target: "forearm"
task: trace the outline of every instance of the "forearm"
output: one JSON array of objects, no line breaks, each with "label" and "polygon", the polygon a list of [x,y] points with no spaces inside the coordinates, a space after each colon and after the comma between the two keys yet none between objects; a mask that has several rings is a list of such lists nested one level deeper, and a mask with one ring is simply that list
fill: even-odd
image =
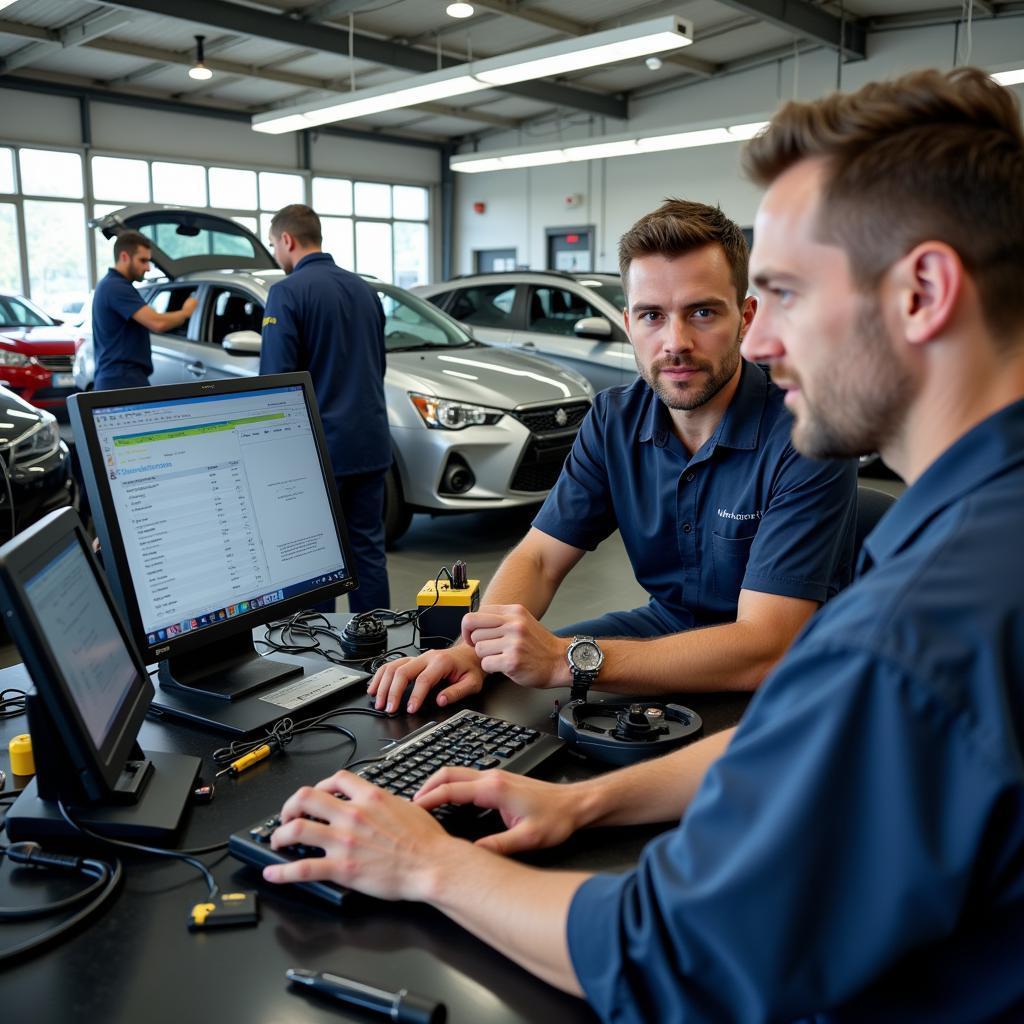
[{"label": "forearm", "polygon": [[734,727],[709,736],[669,754],[575,784],[578,827],[618,826],[678,821],[696,794],[710,765],[724,753],[735,731]]},{"label": "forearm", "polygon": [[584,873],[543,871],[531,868],[460,841],[452,841],[449,857],[440,857],[429,869],[425,900],[482,940],[543,980],[573,995],[583,995],[571,963],[567,941],[567,921],[570,904],[577,889],[589,876]]},{"label": "forearm", "polygon": [[601,639],[600,644],[605,656],[595,689],[619,693],[658,694],[676,691],[754,690],[786,650],[790,638],[759,625],[738,621],[731,623],[664,636],[649,640]]},{"label": "forearm", "polygon": [[176,329],[187,321],[191,315],[191,311],[178,310],[176,311],[156,314],[159,318],[158,322],[155,326],[156,333],[164,333],[168,331]]},{"label": "forearm", "polygon": [[483,594],[480,604],[490,605],[520,604],[539,620],[545,613],[561,581],[546,572],[540,559],[528,552],[520,545],[513,549],[501,563]]}]

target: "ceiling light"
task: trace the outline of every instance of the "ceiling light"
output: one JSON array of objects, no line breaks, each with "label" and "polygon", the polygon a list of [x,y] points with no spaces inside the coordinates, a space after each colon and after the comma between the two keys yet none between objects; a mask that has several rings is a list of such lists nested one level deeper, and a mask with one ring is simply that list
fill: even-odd
[{"label": "ceiling light", "polygon": [[1002,85],[1007,86],[1024,83],[1024,67],[1010,70],[993,74],[991,76],[995,81]]},{"label": "ceiling light", "polygon": [[461,19],[471,17],[475,12],[474,8],[471,3],[459,2],[449,4],[446,8],[446,14],[453,18]]},{"label": "ceiling light", "polygon": [[648,69],[652,71],[658,71],[662,66],[662,60],[658,57],[653,55],[646,58],[645,64]]},{"label": "ceiling light", "polygon": [[[252,126],[255,131],[275,134],[462,95],[466,93],[614,62],[682,47],[692,42],[692,24],[672,15],[461,65],[379,86],[267,112],[253,117]],[[295,121],[297,114],[305,121]]]},{"label": "ceiling light", "polygon": [[204,60],[203,41],[205,37],[202,35],[196,35],[196,60],[188,72],[190,78],[204,81],[213,78],[213,72],[205,65]]},{"label": "ceiling light", "polygon": [[574,162],[738,142],[751,138],[768,125],[767,119],[726,126],[698,127],[688,131],[645,135],[640,137],[621,135],[599,137],[559,149],[491,151],[479,154],[465,154],[453,156],[449,165],[451,170],[463,173],[473,173]]}]

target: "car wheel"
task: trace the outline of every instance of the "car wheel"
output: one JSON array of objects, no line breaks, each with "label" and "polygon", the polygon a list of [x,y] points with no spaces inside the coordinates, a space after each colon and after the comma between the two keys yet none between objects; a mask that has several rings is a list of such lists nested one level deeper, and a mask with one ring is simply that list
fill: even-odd
[{"label": "car wheel", "polygon": [[387,474],[385,480],[385,506],[384,510],[385,542],[386,548],[390,549],[395,541],[401,537],[408,529],[411,521],[412,513],[409,507],[404,501],[401,484],[398,474],[397,467],[393,465]]}]

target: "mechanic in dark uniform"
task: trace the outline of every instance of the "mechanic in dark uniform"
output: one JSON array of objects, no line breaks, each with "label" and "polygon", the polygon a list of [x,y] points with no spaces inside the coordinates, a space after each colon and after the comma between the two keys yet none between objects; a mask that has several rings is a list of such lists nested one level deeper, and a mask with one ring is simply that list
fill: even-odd
[{"label": "mechanic in dark uniform", "polygon": [[385,478],[393,460],[383,382],[385,370],[384,313],[375,289],[364,279],[337,266],[330,255],[321,251],[321,220],[310,207],[296,203],[280,210],[271,221],[269,236],[275,259],[288,276],[270,288],[262,330],[261,374],[308,370],[311,374],[349,536],[359,587],[349,595],[349,610],[358,612],[390,607],[385,548],[384,514]]},{"label": "mechanic in dark uniform", "polygon": [[191,295],[178,311],[159,313],[147,305],[132,283],[143,279],[151,263],[151,242],[142,233],[132,231],[120,234],[114,243],[114,265],[98,284],[94,294],[92,309],[93,338],[95,362],[94,389],[99,390],[147,386],[152,369],[150,333],[162,333],[177,328],[189,318],[196,306],[196,299]]}]

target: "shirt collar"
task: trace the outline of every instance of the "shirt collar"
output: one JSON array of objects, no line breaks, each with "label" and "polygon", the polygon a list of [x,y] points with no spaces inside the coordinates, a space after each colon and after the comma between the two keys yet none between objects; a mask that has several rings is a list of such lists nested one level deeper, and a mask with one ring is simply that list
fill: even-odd
[{"label": "shirt collar", "polygon": [[[757,445],[768,387],[767,375],[759,366],[743,360],[740,380],[737,389],[716,430],[702,450],[702,454],[708,455],[719,445],[737,449],[754,449]],[[663,447],[672,431],[668,409],[648,386],[649,408],[644,418],[639,436],[641,442],[654,441],[656,446]]]},{"label": "shirt collar", "polygon": [[329,261],[333,262],[332,258],[328,253],[322,252],[316,252],[308,254],[300,259],[293,268],[293,273],[309,263],[318,262]]},{"label": "shirt collar", "polygon": [[882,518],[865,540],[864,545],[872,563],[877,565],[903,548],[939,513],[989,480],[1024,462],[1024,398],[1003,408],[970,430],[937,458]]}]

